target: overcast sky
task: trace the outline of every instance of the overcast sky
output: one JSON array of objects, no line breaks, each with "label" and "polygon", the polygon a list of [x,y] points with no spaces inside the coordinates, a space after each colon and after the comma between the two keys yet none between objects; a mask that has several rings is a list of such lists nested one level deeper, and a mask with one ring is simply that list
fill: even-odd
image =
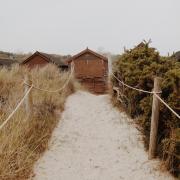
[{"label": "overcast sky", "polygon": [[113,53],[120,53],[123,51],[123,47],[130,48],[137,44],[144,39],[152,39],[152,46],[155,46],[159,50],[161,54],[165,55],[169,52],[180,50],[180,0],[0,0],[0,50],[16,52],[32,52],[37,50],[50,53],[67,54],[74,54],[88,47],[94,50],[102,50],[109,51]]}]

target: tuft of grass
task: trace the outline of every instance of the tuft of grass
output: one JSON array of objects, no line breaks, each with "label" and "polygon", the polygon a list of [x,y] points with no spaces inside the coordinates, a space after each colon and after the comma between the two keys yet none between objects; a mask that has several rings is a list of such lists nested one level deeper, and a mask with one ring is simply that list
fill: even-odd
[{"label": "tuft of grass", "polygon": [[[55,93],[51,93],[40,91],[34,89],[32,90],[33,104],[33,110],[31,116],[28,118],[25,111],[24,104],[17,111],[12,118],[0,132],[0,180],[19,180],[28,179],[33,173],[33,166],[36,161],[48,147],[48,143],[51,136],[53,130],[56,126],[58,122],[60,117],[57,118],[56,111],[61,112],[63,111],[65,101],[68,96],[75,91],[78,85],[72,77],[67,87],[63,91]],[[59,72],[59,69],[52,65],[48,65],[43,68],[36,68],[31,71],[24,67],[15,66],[10,70],[4,68],[0,69],[0,125],[13,110],[23,95],[24,91],[23,79],[25,74],[30,74],[32,81],[34,85],[39,87],[45,89],[53,90],[61,88],[67,79],[68,79],[69,73]]]}]

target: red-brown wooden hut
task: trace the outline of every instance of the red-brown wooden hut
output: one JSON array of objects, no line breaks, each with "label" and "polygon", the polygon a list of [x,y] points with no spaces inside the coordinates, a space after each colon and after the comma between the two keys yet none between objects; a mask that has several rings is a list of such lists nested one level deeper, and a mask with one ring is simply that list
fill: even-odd
[{"label": "red-brown wooden hut", "polygon": [[22,61],[22,65],[26,65],[30,68],[36,67],[39,66],[37,67],[42,67],[50,63],[54,64],[60,68],[62,70],[68,70],[68,64],[65,63],[66,59],[70,58],[68,57],[70,56],[61,56],[49,54],[36,51],[34,54],[29,57],[23,62]]},{"label": "red-brown wooden hut", "polygon": [[88,89],[92,92],[97,93],[104,93],[107,91],[108,83],[108,59],[105,57],[87,48],[83,51],[71,57],[68,61],[69,65],[72,61],[74,65],[74,67],[75,77]]}]

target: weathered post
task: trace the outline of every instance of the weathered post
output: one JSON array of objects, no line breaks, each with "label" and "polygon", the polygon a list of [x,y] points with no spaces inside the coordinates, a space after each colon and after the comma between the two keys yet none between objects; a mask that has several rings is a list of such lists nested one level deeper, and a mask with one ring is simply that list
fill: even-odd
[{"label": "weathered post", "polygon": [[[25,108],[28,119],[29,118],[32,112],[32,107],[33,103],[32,98],[32,90],[27,96],[25,100]],[[25,94],[27,92],[32,84],[32,82],[31,82],[29,74],[25,75]]]},{"label": "weathered post", "polygon": [[[158,126],[159,116],[159,101],[157,97],[156,97],[154,93],[153,96],[152,110],[151,123],[150,135],[149,150],[149,157],[147,158],[152,159],[155,157],[155,156],[157,141]],[[153,91],[156,92],[160,92],[161,91],[160,84],[160,78],[156,77],[154,79],[154,87]],[[160,95],[159,93],[157,94]]]}]

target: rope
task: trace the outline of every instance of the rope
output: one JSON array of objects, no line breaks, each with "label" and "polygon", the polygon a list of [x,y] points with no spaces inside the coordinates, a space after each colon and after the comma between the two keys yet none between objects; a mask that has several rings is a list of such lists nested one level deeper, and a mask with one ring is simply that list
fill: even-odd
[{"label": "rope", "polygon": [[[74,66],[72,66],[71,71],[71,72],[68,78],[64,84],[61,88],[55,90],[51,90],[43,89],[33,85],[33,88],[38,90],[51,93],[55,93],[63,90],[68,84],[73,74],[74,70]],[[30,87],[31,85],[25,82],[24,83],[24,84]]]},{"label": "rope", "polygon": [[148,94],[152,94],[157,93],[155,94],[160,94],[161,92],[145,91],[147,90],[145,90],[136,88],[129,85],[120,80],[112,73],[111,73],[117,81],[118,81],[123,85],[131,89],[141,92],[148,93]]},{"label": "rope", "polygon": [[25,94],[21,100],[16,107],[8,117],[0,126],[0,130],[5,126],[10,119],[18,109],[21,105],[25,99],[26,97],[30,92],[32,90],[33,86],[31,86]]},{"label": "rope", "polygon": [[180,119],[180,115],[177,114],[168,104],[164,101],[155,93],[154,94],[166,107],[173,113],[174,113],[175,116]]},{"label": "rope", "polygon": [[72,65],[71,68],[71,72],[68,78],[62,87],[59,89],[52,91],[47,90],[36,87],[34,85],[30,85],[25,82],[23,83],[25,84],[30,87],[29,88],[28,90],[23,97],[16,107],[11,113],[5,121],[3,121],[3,122],[0,126],[0,130],[7,124],[10,119],[18,109],[21,105],[25,99],[26,97],[30,92],[33,88],[41,91],[52,92],[57,92],[63,90],[68,84],[72,76],[74,69],[74,65]]},{"label": "rope", "polygon": [[157,92],[151,91],[153,92],[149,91],[146,91],[141,89],[135,88],[126,84],[122,81],[117,78],[113,73],[111,73],[114,77],[114,78],[120,82],[120,83],[129,88],[134,90],[146,93],[155,95],[170,111],[178,118],[180,119],[180,115],[177,114],[165,101],[164,102],[162,98],[161,100],[161,98],[158,94],[162,93],[161,92]]}]

